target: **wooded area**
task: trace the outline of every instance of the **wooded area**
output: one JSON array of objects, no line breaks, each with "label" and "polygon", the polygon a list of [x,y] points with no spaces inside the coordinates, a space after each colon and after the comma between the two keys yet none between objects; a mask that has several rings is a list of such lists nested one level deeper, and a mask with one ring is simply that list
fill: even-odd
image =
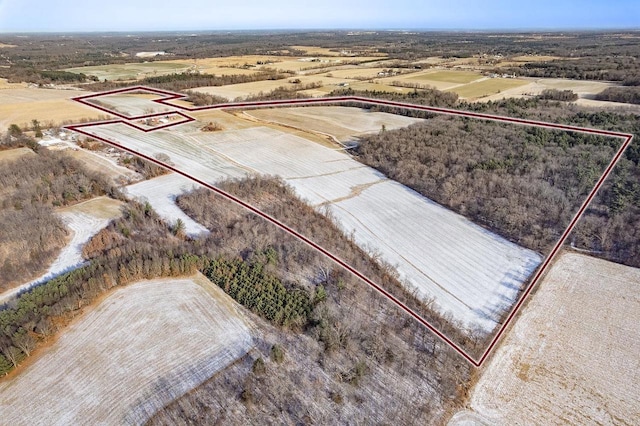
[{"label": "wooded area", "polygon": [[0,291],[4,291],[13,285],[25,282],[43,272],[59,251],[66,243],[67,231],[61,220],[54,215],[53,208],[70,205],[100,195],[118,196],[118,191],[102,176],[83,167],[78,161],[62,153],[40,148],[25,136],[18,139],[7,136],[5,145],[14,147],[28,145],[36,149],[36,155],[19,158],[3,164],[0,170],[0,232]]},{"label": "wooded area", "polygon": [[[537,250],[546,250],[567,224],[595,180],[602,172],[621,141],[616,139],[526,127],[501,125],[468,119],[449,119],[437,117],[425,124],[362,138],[361,145],[356,151],[364,161],[392,177],[514,241]],[[640,266],[640,144],[634,139],[608,180],[604,184],[570,238],[570,243],[577,248],[587,250],[594,255],[632,266]],[[512,99],[483,103],[456,102],[455,108],[477,112],[544,121],[636,134],[640,134],[640,122],[636,114],[589,110],[573,105],[536,98]],[[421,92],[405,94],[341,91],[353,95],[420,103]],[[404,114],[427,118],[435,115],[405,110]],[[385,110],[376,106],[364,106],[373,110]],[[441,141],[445,138],[450,141],[446,147]],[[531,182],[528,177],[538,176],[538,180]],[[458,177],[449,170],[453,168],[458,171]]]}]

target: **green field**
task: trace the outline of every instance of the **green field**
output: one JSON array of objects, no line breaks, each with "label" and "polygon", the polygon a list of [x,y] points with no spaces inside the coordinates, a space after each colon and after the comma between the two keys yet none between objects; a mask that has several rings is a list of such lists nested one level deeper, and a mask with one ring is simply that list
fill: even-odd
[{"label": "green field", "polygon": [[96,66],[80,67],[65,69],[65,71],[95,76],[101,80],[133,80],[151,76],[183,72],[189,69],[190,65],[186,63],[164,62],[147,62],[145,63],[138,63],[116,64],[101,66]]},{"label": "green field", "polygon": [[456,93],[461,97],[467,99],[478,98],[495,94],[500,93],[501,91],[529,84],[525,81],[516,79],[493,78],[457,87],[449,90]]}]

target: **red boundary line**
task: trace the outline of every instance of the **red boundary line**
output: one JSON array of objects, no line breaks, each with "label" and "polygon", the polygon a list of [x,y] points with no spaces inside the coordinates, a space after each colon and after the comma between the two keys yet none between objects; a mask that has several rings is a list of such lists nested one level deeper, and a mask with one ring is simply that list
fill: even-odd
[{"label": "red boundary line", "polygon": [[[480,367],[487,358],[533,289],[542,277],[596,194],[619,160],[633,138],[631,134],[538,121],[471,112],[353,96],[229,103],[198,107],[191,107],[172,104],[171,101],[187,98],[183,94],[142,86],[132,87],[71,98],[76,101],[119,117],[120,119],[65,126],[65,128],[91,137],[135,155],[189,179],[228,199],[258,215],[317,250],[366,283],[395,304],[449,345],[475,367]],[[94,104],[85,100],[113,94],[140,91],[161,95],[162,99],[154,99],[153,102],[187,111],[198,111],[216,109],[255,108],[265,107],[318,104],[327,104],[351,102],[364,104],[386,106],[444,114],[540,127],[620,138],[624,141],[556,244],[537,271],[517,303],[513,306],[504,322],[478,361],[463,349],[410,308],[380,286],[338,257],[290,227],[233,195],[157,159],[86,131],[81,128],[108,124],[123,123],[144,132],[150,132],[196,120],[180,111],[163,112],[136,116],[127,116]],[[179,114],[184,120],[148,129],[142,128],[128,121],[161,116],[160,115]]]}]

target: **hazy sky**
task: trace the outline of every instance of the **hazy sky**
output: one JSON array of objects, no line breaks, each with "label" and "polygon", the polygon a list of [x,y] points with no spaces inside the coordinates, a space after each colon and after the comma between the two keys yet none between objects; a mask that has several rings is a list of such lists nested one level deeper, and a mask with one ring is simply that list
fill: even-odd
[{"label": "hazy sky", "polygon": [[640,28],[640,0],[508,0],[365,0],[316,0],[312,1],[256,0],[227,1],[207,0],[78,0],[74,1],[36,0],[0,0],[0,32],[37,31],[98,31],[280,29],[330,28],[453,29],[509,29]]}]

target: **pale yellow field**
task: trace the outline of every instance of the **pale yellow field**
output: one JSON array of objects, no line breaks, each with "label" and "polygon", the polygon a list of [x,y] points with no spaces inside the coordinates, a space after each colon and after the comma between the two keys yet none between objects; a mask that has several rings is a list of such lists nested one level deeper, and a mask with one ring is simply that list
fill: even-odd
[{"label": "pale yellow field", "polygon": [[0,43],[0,48],[9,48],[16,47],[15,45]]},{"label": "pale yellow field", "polygon": [[576,58],[563,58],[555,56],[537,55],[524,55],[522,56],[518,56],[510,58],[511,61],[524,63],[531,62],[541,62],[548,61],[557,60],[564,59],[562,60],[571,59],[578,59]]},{"label": "pale yellow field", "polygon": [[[504,89],[498,94],[490,95],[486,97],[477,99],[480,101],[498,100],[504,98],[514,97],[533,96],[540,94],[544,89],[572,90],[582,98],[588,98],[600,92],[608,87],[616,86],[615,84],[598,81],[563,79],[541,78],[518,78],[528,84],[508,89]],[[586,101],[587,99],[579,99],[579,101]]]},{"label": "pale yellow field", "polygon": [[0,161],[11,161],[22,157],[28,155],[33,155],[35,154],[31,149],[24,147],[20,147],[22,148],[18,148],[6,150],[0,150]]},{"label": "pale yellow field", "polygon": [[366,82],[358,82],[350,84],[349,88],[350,87],[355,90],[381,91],[395,93],[409,93],[415,90],[410,88],[398,87],[392,86],[388,84],[381,84],[376,82],[372,83]]},{"label": "pale yellow field", "polygon": [[422,120],[386,113],[372,112],[359,108],[335,106],[314,106],[312,107],[294,107],[263,109],[248,111],[246,114],[268,122],[281,124],[324,134],[329,134],[340,141],[352,140],[354,136],[380,131],[383,125],[390,130],[408,126]]},{"label": "pale yellow field", "polygon": [[15,89],[28,87],[26,83],[9,83],[7,79],[1,78],[0,79],[0,90],[7,89]]},{"label": "pale yellow field", "polygon": [[65,69],[65,71],[95,76],[102,80],[132,80],[159,75],[163,75],[187,71],[191,65],[181,62],[177,62],[153,61],[154,62],[137,63],[115,64],[100,66],[77,67]]},{"label": "pale yellow field", "polygon": [[[191,89],[195,91],[223,97],[229,100],[233,100],[239,98],[245,98],[252,95],[256,95],[261,92],[267,93],[282,86],[295,89],[296,85],[289,82],[291,78],[276,80],[268,80],[221,86],[214,86],[202,87]],[[327,93],[334,89],[338,88],[338,84],[352,81],[347,79],[326,77],[326,76],[313,75],[309,76],[299,76],[294,78],[300,79],[302,85],[313,83],[318,83],[328,87]]]},{"label": "pale yellow field", "polygon": [[473,424],[508,425],[633,425],[640,419],[640,293],[640,269],[625,266],[575,253],[564,253],[551,269],[483,370],[476,386],[472,391],[468,410],[455,416],[449,424],[459,426]]},{"label": "pale yellow field", "polygon": [[527,85],[527,81],[518,79],[492,78],[456,87],[449,90],[456,93],[461,97],[467,99],[481,98],[482,97],[499,93],[505,90],[511,89]]},{"label": "pale yellow field", "polygon": [[337,51],[333,51],[328,48],[312,46],[289,46],[293,49],[297,50],[301,50],[305,52],[309,55],[326,56],[341,56],[340,52]]},{"label": "pale yellow field", "polygon": [[71,206],[56,210],[61,213],[67,212],[70,213],[82,213],[90,215],[99,219],[114,219],[120,217],[122,213],[121,208],[124,202],[104,196],[100,196]]},{"label": "pale yellow field", "polygon": [[469,83],[484,77],[479,73],[460,70],[430,70],[425,72],[415,73],[401,77],[408,81],[419,82],[431,82],[436,81],[461,84]]},{"label": "pale yellow field", "polygon": [[4,130],[11,124],[25,125],[36,119],[43,123],[53,122],[59,124],[66,120],[78,121],[82,119],[97,119],[105,114],[93,108],[74,102],[69,98],[89,93],[81,91],[30,88],[29,88],[12,89],[0,90],[0,129]]},{"label": "pale yellow field", "polygon": [[333,70],[321,75],[327,76],[328,75],[333,77],[351,79],[366,79],[379,78],[378,74],[389,68],[366,68],[362,66],[343,69]]}]

